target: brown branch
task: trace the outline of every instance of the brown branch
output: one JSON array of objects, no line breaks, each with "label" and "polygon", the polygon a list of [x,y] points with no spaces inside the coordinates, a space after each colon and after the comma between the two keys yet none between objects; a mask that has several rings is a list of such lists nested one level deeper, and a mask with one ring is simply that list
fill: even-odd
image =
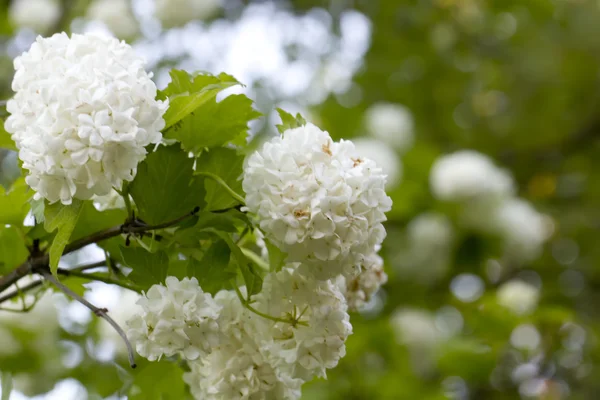
[{"label": "brown branch", "polygon": [[51,282],[55,286],[64,293],[88,308],[97,316],[103,318],[112,326],[125,342],[128,351],[129,361],[131,368],[136,368],[135,358],[133,349],[123,329],[107,314],[107,310],[103,308],[99,308],[95,306],[82,297],[77,294],[61,283],[48,271],[41,271],[41,273],[47,281]]},{"label": "brown branch", "polygon": [[0,298],[0,304],[4,302],[12,299],[35,288],[42,285],[43,281],[42,280],[38,280],[30,283],[27,285],[14,291],[7,294],[1,297]]}]

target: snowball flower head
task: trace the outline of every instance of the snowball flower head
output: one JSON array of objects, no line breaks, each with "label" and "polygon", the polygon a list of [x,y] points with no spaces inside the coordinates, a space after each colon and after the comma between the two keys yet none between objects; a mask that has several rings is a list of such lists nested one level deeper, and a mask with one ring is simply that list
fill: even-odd
[{"label": "snowball flower head", "polygon": [[539,291],[535,286],[520,280],[511,280],[500,287],[497,292],[497,299],[499,304],[509,309],[516,314],[520,315],[529,314],[536,308],[539,298]]},{"label": "snowball flower head", "polygon": [[29,171],[26,181],[36,192],[35,199],[45,198],[52,203],[60,200],[63,204],[70,204],[73,198],[84,199],[108,194],[112,187],[120,188],[123,181],[133,181],[138,163],[146,157],[145,146],[160,142],[167,103],[155,100],[157,88],[144,68],[144,61],[136,55],[130,46],[113,38],[74,34],[70,37],[63,33],[47,38],[38,37],[29,50],[14,60],[16,72],[12,84],[15,95],[6,105],[10,116],[4,125],[15,141],[23,167]]},{"label": "snowball flower head", "polygon": [[365,116],[367,129],[370,134],[391,146],[400,151],[406,151],[411,147],[414,141],[414,123],[412,113],[405,107],[399,104],[385,103],[376,103],[367,110]]},{"label": "snowball flower head", "polygon": [[53,0],[15,0],[11,2],[9,11],[10,19],[19,27],[28,28],[40,33],[44,33],[50,30],[57,22],[60,17],[61,11],[61,7],[59,1]]},{"label": "snowball flower head", "polygon": [[394,149],[387,145],[382,141],[375,139],[364,138],[354,139],[353,141],[356,153],[362,157],[370,159],[376,162],[387,176],[386,184],[386,188],[390,189],[396,187],[400,182],[402,175],[402,164],[398,155]]},{"label": "snowball flower head", "polygon": [[441,157],[434,163],[430,175],[430,185],[434,196],[440,200],[451,201],[460,201],[489,196],[504,196],[512,194],[514,190],[512,177],[506,171],[499,168],[485,155],[471,150],[464,150]]},{"label": "snowball flower head", "polygon": [[215,15],[222,5],[222,0],[155,0],[155,15],[160,20],[164,27],[168,28],[183,25],[195,19],[206,19]]},{"label": "snowball flower head", "polygon": [[113,34],[120,38],[133,38],[138,32],[138,24],[134,16],[127,0],[95,0],[88,6],[87,15],[89,19],[102,22]]},{"label": "snowball flower head", "polygon": [[550,218],[538,212],[531,204],[524,200],[515,198],[511,198],[503,202],[495,211],[492,222],[500,235],[504,238],[505,242],[506,250],[509,256],[520,261],[531,261],[537,258],[542,251],[543,245],[553,232],[553,224]]},{"label": "snowball flower head", "polygon": [[439,213],[430,212],[419,215],[410,221],[407,227],[407,235],[411,246],[428,251],[443,248],[447,248],[451,242],[454,235],[454,231],[451,221],[444,215]]},{"label": "snowball flower head", "polygon": [[164,285],[154,285],[136,302],[143,310],[127,322],[128,328],[128,336],[135,345],[138,353],[152,361],[160,359],[163,355],[170,356],[180,353],[185,359],[194,360],[204,354],[208,354],[213,346],[217,346],[219,342],[219,334],[217,320],[221,308],[213,299],[211,295],[202,291],[196,278],[185,278],[180,281],[175,277],[167,277]]},{"label": "snowball flower head", "polygon": [[360,273],[355,278],[349,279],[340,277],[343,282],[341,282],[344,294],[347,301],[349,310],[354,311],[361,310],[370,300],[374,294],[378,291],[381,286],[387,282],[388,278],[383,268],[383,260],[378,254],[374,253],[365,258],[362,264]]},{"label": "snowball flower head", "polygon": [[386,237],[382,222],[386,220],[385,213],[391,209],[391,200],[385,193],[385,176],[382,170],[371,160],[357,156],[352,142],[347,141],[333,142],[328,133],[311,124],[300,127],[288,130],[264,144],[262,148],[250,156],[245,167],[243,181],[247,209],[255,215],[261,229],[272,243],[288,253],[288,262],[301,262],[312,267],[305,269],[319,279],[329,279],[341,274],[352,275],[358,272],[358,264]]}]

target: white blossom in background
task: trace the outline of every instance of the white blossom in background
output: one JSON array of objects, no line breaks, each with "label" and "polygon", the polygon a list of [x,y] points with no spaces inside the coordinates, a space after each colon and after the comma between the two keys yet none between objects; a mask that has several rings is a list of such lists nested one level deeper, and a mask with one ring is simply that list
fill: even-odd
[{"label": "white blossom in background", "polygon": [[89,6],[87,10],[87,18],[93,21],[98,21],[104,24],[116,37],[124,39],[129,39],[134,37],[138,33],[139,29],[138,23],[133,14],[129,0],[94,0]]},{"label": "white blossom in background", "polygon": [[454,229],[450,220],[445,215],[433,212],[427,212],[419,215],[412,219],[407,226],[407,233],[411,246],[423,248],[427,252],[448,247],[453,239],[454,233]]},{"label": "white blossom in background", "polygon": [[31,29],[38,33],[44,33],[49,31],[59,20],[61,13],[61,3],[57,0],[15,0],[10,3],[9,16],[12,22],[18,27]]},{"label": "white blossom in background", "polygon": [[423,310],[406,308],[397,310],[391,317],[390,321],[398,342],[409,346],[422,347],[430,347],[434,345],[443,338],[442,332],[437,329],[434,316],[430,312]]},{"label": "white blossom in background", "polygon": [[127,321],[128,329],[127,335],[134,344],[138,353],[142,356],[152,361],[158,360],[163,356],[171,356],[180,353],[185,359],[194,360],[201,356],[210,352],[213,347],[219,344],[219,329],[217,321],[221,307],[215,302],[209,293],[204,293],[199,286],[196,278],[185,278],[180,281],[175,277],[166,277],[165,285],[154,285],[136,302],[144,311]]},{"label": "white blossom in background", "polygon": [[70,37],[63,33],[47,38],[38,37],[29,50],[14,60],[16,72],[12,84],[15,95],[7,104],[7,111],[11,114],[4,125],[15,141],[24,169],[28,170],[27,183],[34,190],[36,199],[45,198],[51,203],[59,201],[69,205],[73,198],[84,199],[108,194],[113,187],[120,188],[123,181],[133,181],[138,163],[146,157],[145,145],[161,142],[161,130],[164,126],[163,116],[168,103],[155,100],[157,90],[149,74],[144,69],[144,61],[134,53],[130,46],[113,38],[74,34]]},{"label": "white blossom in background", "polygon": [[161,22],[164,28],[169,28],[184,25],[190,21],[198,19],[202,20],[214,16],[220,9],[222,5],[222,0],[155,0],[154,4],[155,8],[155,15]]},{"label": "white blossom in background", "polygon": [[405,152],[413,145],[414,139],[414,123],[412,114],[409,109],[399,104],[387,103],[375,103],[365,112],[366,125],[368,132],[373,136],[391,146],[401,152]]},{"label": "white blossom in background", "polygon": [[94,207],[99,211],[103,211],[111,209],[125,209],[125,202],[123,198],[117,191],[113,189],[106,195],[102,196],[98,196],[94,195],[92,198]]},{"label": "white blossom in background", "polygon": [[386,234],[382,222],[386,220],[385,213],[390,210],[392,201],[385,193],[385,176],[380,168],[370,159],[357,157],[352,141],[333,142],[328,133],[311,124],[301,127],[289,130],[267,142],[248,158],[244,172],[243,181],[247,210],[254,214],[260,228],[271,242],[287,253],[289,262],[301,262],[310,267],[303,270],[320,279],[329,279],[341,274],[352,276],[358,272],[358,266],[369,252],[382,242]]},{"label": "white blossom in background", "polygon": [[280,272],[267,275],[264,280],[262,291],[254,297],[256,308],[263,313],[280,318],[297,318],[306,325],[297,324],[295,327],[288,323],[259,319],[257,323],[267,326],[258,330],[264,333],[258,336],[261,340],[260,347],[267,360],[281,373],[291,377],[309,381],[316,377],[326,377],[326,370],[334,368],[345,354],[345,341],[352,332],[346,302],[342,293],[331,281],[316,281],[308,278],[297,268],[284,267]]},{"label": "white blossom in background", "polygon": [[497,300],[499,304],[507,308],[518,315],[525,315],[534,311],[538,303],[540,295],[538,288],[521,280],[512,280],[503,284],[497,291]]},{"label": "white blossom in background", "polygon": [[391,189],[395,187],[400,183],[402,176],[402,164],[400,158],[395,150],[381,140],[366,138],[358,138],[353,140],[355,148],[356,154],[368,159],[375,161],[387,176],[386,183],[386,188]]},{"label": "white blossom in background", "polygon": [[360,272],[356,277],[348,279],[342,276],[339,277],[338,283],[347,301],[349,310],[354,311],[359,311],[371,300],[372,296],[376,294],[380,287],[387,282],[388,278],[383,268],[383,259],[377,253],[373,253],[366,257],[361,266]]},{"label": "white blossom in background", "polygon": [[512,195],[514,191],[514,184],[511,175],[506,171],[496,166],[490,158],[483,154],[470,150],[464,150],[443,156],[437,160],[432,167],[430,174],[430,184],[433,195],[439,200],[448,201],[463,201],[486,197],[499,197]]},{"label": "white blossom in background", "polygon": [[538,212],[531,204],[524,200],[516,198],[512,198],[502,203],[495,211],[492,224],[504,240],[508,257],[522,261],[531,261],[539,257],[543,249],[543,245],[549,238],[553,231],[553,225],[552,221],[549,217]]},{"label": "white blossom in background", "polygon": [[190,362],[191,371],[184,374],[184,381],[190,385],[193,396],[200,400],[237,399],[295,399],[299,398],[301,393],[300,388],[303,381],[276,370],[268,361],[261,352],[258,342],[262,336],[270,334],[268,330],[268,324],[259,323],[260,317],[244,308],[235,292],[222,290],[215,297],[215,302],[221,307],[221,311],[218,322],[222,335],[220,347],[216,348],[208,355],[194,362]]},{"label": "white blossom in background", "polygon": [[[118,301],[113,307],[108,308],[108,314],[120,327],[127,327],[127,321],[133,318],[142,309],[136,304],[141,297],[141,295],[134,291],[123,289],[119,289]],[[99,319],[99,331],[100,337],[110,342],[119,353],[125,354],[127,350],[123,340],[117,331],[104,319]]]}]

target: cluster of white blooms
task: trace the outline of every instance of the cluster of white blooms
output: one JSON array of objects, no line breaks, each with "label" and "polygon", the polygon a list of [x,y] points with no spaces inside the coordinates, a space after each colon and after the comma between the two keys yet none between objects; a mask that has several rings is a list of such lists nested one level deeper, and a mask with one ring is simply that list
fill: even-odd
[{"label": "cluster of white blooms", "polygon": [[245,308],[234,291],[221,290],[213,298],[202,291],[195,280],[186,278],[180,281],[173,277],[167,277],[166,286],[154,285],[138,302],[144,313],[134,316],[128,323],[128,336],[135,343],[138,353],[151,360],[180,353],[189,363],[191,371],[183,375],[196,399],[296,399],[300,397],[302,384],[316,377],[326,377],[326,369],[333,368],[345,354],[345,341],[352,332],[344,296],[332,282],[311,280],[302,273],[302,267],[284,267],[280,272],[267,274],[261,292],[252,298],[252,303],[257,311],[274,319],[268,319]]},{"label": "cluster of white blooms", "polygon": [[103,211],[113,209],[122,209],[126,207],[125,202],[122,195],[113,189],[106,195],[100,196],[94,195],[92,198],[94,207],[99,211]]},{"label": "cluster of white blooms", "polygon": [[543,245],[552,234],[553,226],[551,219],[540,213],[530,204],[514,195],[515,190],[512,176],[505,170],[499,168],[485,155],[474,151],[466,150],[441,157],[432,168],[430,176],[431,191],[439,200],[460,202],[464,205],[461,216],[461,223],[473,230],[499,236],[504,242],[506,255],[509,259],[520,262],[532,261],[540,255]]},{"label": "cluster of white blooms", "polygon": [[338,277],[338,282],[347,300],[349,310],[354,311],[360,310],[371,300],[372,296],[376,294],[380,287],[387,282],[388,278],[383,268],[383,259],[377,253],[373,253],[367,256],[361,265],[361,269],[358,275],[352,278],[346,278],[342,276]]},{"label": "cluster of white blooms", "polygon": [[513,180],[508,172],[497,167],[486,155],[470,150],[463,150],[442,157],[435,162],[430,173],[430,183],[432,192],[437,199],[448,201],[463,201],[480,197],[497,195],[501,196],[513,194],[514,188]]},{"label": "cluster of white blooms", "polygon": [[138,23],[135,18],[132,11],[130,2],[127,0],[94,0],[87,9],[87,16],[90,20],[102,22],[116,37],[127,39],[134,37],[138,32]]},{"label": "cluster of white blooms", "polygon": [[348,276],[355,275],[361,262],[386,237],[382,222],[386,220],[385,213],[391,209],[391,199],[386,195],[385,188],[386,176],[374,161],[357,156],[353,143],[348,141],[333,142],[329,134],[310,124],[301,127],[288,130],[264,144],[262,148],[249,157],[244,170],[243,187],[246,194],[246,208],[254,215],[266,237],[288,255],[288,262],[299,262],[307,266],[306,272],[321,280],[334,278],[341,274]]},{"label": "cluster of white blooms", "polygon": [[536,308],[540,294],[538,288],[530,284],[520,280],[513,280],[503,284],[497,291],[497,297],[498,303],[507,308],[516,314],[521,315],[530,313]]},{"label": "cluster of white blooms", "polygon": [[218,12],[222,4],[222,0],[155,0],[155,15],[161,22],[163,26],[167,28],[181,26],[193,20],[210,18]]},{"label": "cluster of white blooms", "polygon": [[361,155],[361,156],[374,161],[382,168],[383,173],[387,175],[386,186],[387,189],[391,189],[397,186],[400,182],[402,175],[402,164],[400,159],[395,150],[382,141],[376,139],[360,138],[353,141],[356,153]]},{"label": "cluster of white blooms", "polygon": [[10,18],[15,25],[19,27],[31,29],[38,33],[44,33],[48,31],[58,22],[61,12],[61,6],[59,1],[55,0],[13,0],[10,4],[9,14]]},{"label": "cluster of white blooms", "polygon": [[366,119],[366,126],[369,133],[391,146],[400,151],[406,151],[412,146],[414,139],[414,122],[411,112],[405,107],[399,104],[385,103],[376,103],[367,110],[365,115]]},{"label": "cluster of white blooms", "polygon": [[143,309],[142,313],[136,315],[128,322],[130,339],[136,343],[136,352],[152,361],[160,359],[163,355],[168,356],[180,354],[186,359],[193,360],[209,352],[212,347],[218,345],[219,334],[217,320],[221,308],[208,293],[204,293],[200,287],[196,278],[185,278],[180,281],[174,277],[168,277],[165,285],[153,285],[137,303]]},{"label": "cluster of white blooms", "polygon": [[70,37],[63,33],[47,38],[38,37],[29,50],[14,60],[16,72],[12,84],[15,95],[6,105],[10,115],[4,126],[15,141],[23,167],[29,171],[26,181],[36,192],[35,199],[45,198],[52,203],[60,200],[64,204],[70,204],[73,198],[88,199],[95,195],[107,195],[113,187],[120,188],[123,181],[130,181],[134,178],[138,163],[146,157],[145,145],[160,142],[167,102],[156,101],[157,88],[144,68],[144,61],[136,55],[130,46],[116,39],[88,34],[84,35],[74,34]]},{"label": "cluster of white blooms", "polygon": [[424,346],[426,347],[434,345],[441,339],[442,334],[436,326],[435,319],[433,315],[427,311],[423,310],[406,308],[397,310],[391,317],[391,324],[394,330],[398,342],[410,346]]}]

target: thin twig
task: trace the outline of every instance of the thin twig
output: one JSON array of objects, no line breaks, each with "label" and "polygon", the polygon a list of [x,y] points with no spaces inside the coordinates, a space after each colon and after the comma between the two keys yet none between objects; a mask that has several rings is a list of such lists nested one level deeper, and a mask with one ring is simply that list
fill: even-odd
[{"label": "thin twig", "polygon": [[122,328],[107,314],[107,310],[96,307],[85,299],[74,292],[54,278],[52,274],[47,271],[41,271],[41,273],[47,281],[51,282],[55,286],[61,291],[70,297],[87,307],[97,316],[103,318],[112,326],[125,342],[128,351],[129,361],[131,368],[136,368],[134,353],[132,346]]},{"label": "thin twig", "polygon": [[221,186],[237,201],[241,204],[245,206],[245,199],[237,193],[220,177],[216,175],[209,172],[197,171],[194,174],[194,175],[207,177],[213,180]]},{"label": "thin twig", "polygon": [[1,297],[0,298],[0,303],[10,300],[37,287],[42,285],[43,281],[42,280],[38,280],[30,283],[27,285],[19,289],[9,293]]},{"label": "thin twig", "polygon": [[103,261],[99,261],[94,263],[78,266],[71,269],[68,270],[70,271],[76,271],[81,272],[102,267],[106,267],[107,266],[107,262],[108,261],[104,260]]}]

